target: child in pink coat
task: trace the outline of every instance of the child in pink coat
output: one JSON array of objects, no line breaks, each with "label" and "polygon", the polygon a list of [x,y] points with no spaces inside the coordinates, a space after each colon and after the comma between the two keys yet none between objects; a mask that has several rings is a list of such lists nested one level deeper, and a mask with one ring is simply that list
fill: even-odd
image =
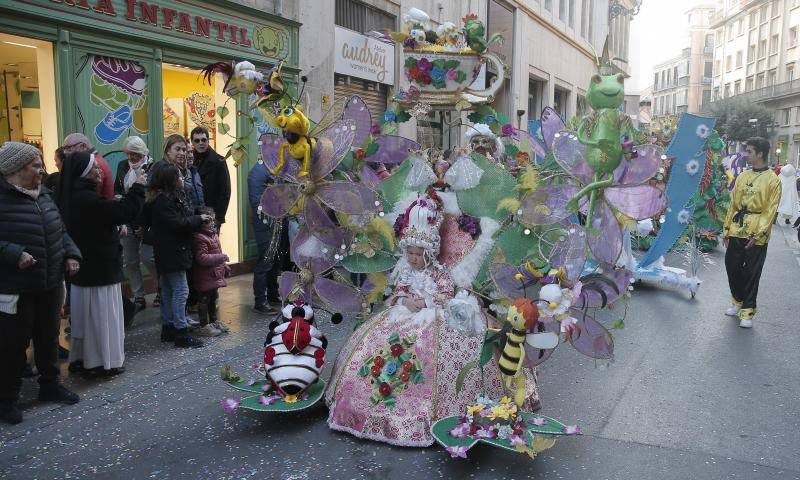
[{"label": "child in pink coat", "polygon": [[[198,309],[200,324],[196,330],[196,334],[206,336],[215,336],[229,331],[228,327],[218,320],[217,313],[218,289],[227,286],[225,278],[230,272],[230,268],[227,264],[229,257],[222,252],[219,238],[214,221],[205,224],[194,235],[194,263],[193,267],[194,285],[200,296],[200,304]],[[214,210],[207,207],[200,209],[201,213],[214,216]]]}]

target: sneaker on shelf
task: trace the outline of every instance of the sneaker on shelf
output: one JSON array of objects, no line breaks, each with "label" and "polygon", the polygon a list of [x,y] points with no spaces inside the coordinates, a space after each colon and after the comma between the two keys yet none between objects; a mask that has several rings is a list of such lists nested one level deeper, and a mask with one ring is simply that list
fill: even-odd
[{"label": "sneaker on shelf", "polygon": [[134,299],[135,311],[137,313],[146,309],[147,307],[146,301],[144,297],[137,297]]},{"label": "sneaker on shelf", "polygon": [[22,413],[17,406],[16,402],[2,402],[0,405],[0,421],[13,425],[21,423],[23,419]]},{"label": "sneaker on shelf", "polygon": [[212,323],[215,327],[223,333],[226,333],[230,331],[229,327],[220,321],[217,321]]},{"label": "sneaker on shelf", "polygon": [[63,386],[63,385],[58,384],[52,385],[40,386],[38,397],[39,401],[49,401],[66,404],[75,404],[79,402],[80,397]]},{"label": "sneaker on shelf", "polygon": [[734,317],[738,316],[739,313],[741,309],[741,307],[734,305],[733,305],[725,311],[725,315],[728,316]]},{"label": "sneaker on shelf", "polygon": [[191,330],[194,335],[206,337],[212,337],[219,336],[222,332],[216,328],[213,324],[208,324],[204,326],[200,326],[196,327]]}]

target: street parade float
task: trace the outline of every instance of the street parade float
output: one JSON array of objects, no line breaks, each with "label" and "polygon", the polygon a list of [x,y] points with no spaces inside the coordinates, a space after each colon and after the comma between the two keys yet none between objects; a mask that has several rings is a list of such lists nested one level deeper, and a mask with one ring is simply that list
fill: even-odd
[{"label": "street parade float", "polygon": [[[615,74],[606,48],[588,85],[587,100],[594,111],[570,131],[552,109],[543,111],[540,136],[516,128],[490,105],[499,85],[476,91],[469,88],[483,62],[494,62],[501,73],[504,66],[486,47],[502,38],[487,35],[482,22],[470,14],[459,27],[449,21],[433,30],[425,13],[414,8],[405,17],[404,30],[390,35],[403,45],[406,86],[395,95],[391,108],[374,118],[362,98],[344,98],[341,116],[311,123],[299,102],[282,87],[279,66],[257,75],[237,64],[223,67],[239,91],[260,96],[254,105],[282,134],[263,134],[259,142],[261,158],[278,180],[265,189],[258,212],[266,219],[293,218],[301,227],[289,250],[296,269],[282,273],[278,284],[285,307],[269,328],[262,355],[248,379],[224,369],[222,379],[249,396],[224,400],[226,409],[244,408],[268,412],[299,410],[323,399],[329,408],[328,426],[359,437],[405,446],[442,445],[452,457],[464,457],[472,446],[481,443],[533,456],[554,445],[556,435],[580,435],[581,429],[542,414],[535,371],[563,342],[598,362],[612,361],[615,350],[611,329],[623,327],[625,307],[599,314],[628,299],[635,275],[623,257],[626,232],[638,221],[666,216],[668,226],[686,207],[694,191],[675,190],[677,202],[654,183],[665,155],[661,146],[643,141],[619,108],[624,99],[624,76]],[[461,111],[470,120],[462,147],[443,152],[398,135],[399,125],[436,108]],[[315,312],[322,310],[357,318],[355,330],[340,351],[327,385],[320,377],[328,345]],[[693,129],[694,138],[669,144],[684,173],[706,140],[697,127],[714,127],[711,120],[685,118],[682,131]],[[255,82],[234,80],[237,72],[255,78]],[[662,228],[659,237],[673,234],[672,229]],[[614,325],[606,326],[602,319],[610,316]]]}]

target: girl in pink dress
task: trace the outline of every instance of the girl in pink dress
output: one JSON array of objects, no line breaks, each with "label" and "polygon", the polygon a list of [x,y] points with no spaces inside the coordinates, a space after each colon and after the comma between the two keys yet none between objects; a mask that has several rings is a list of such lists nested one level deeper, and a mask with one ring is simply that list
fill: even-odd
[{"label": "girl in pink dress", "polygon": [[[396,289],[386,302],[387,308],[368,319],[355,331],[339,353],[326,394],[326,402],[330,410],[328,424],[332,429],[347,432],[359,437],[402,446],[424,447],[434,443],[429,427],[438,419],[465,413],[466,406],[481,396],[498,399],[505,395],[495,362],[491,361],[481,371],[476,368],[469,371],[460,390],[456,392],[456,379],[466,364],[479,360],[485,325],[478,331],[458,327],[471,322],[448,322],[448,316],[470,313],[469,302],[454,299],[454,285],[447,270],[436,260],[440,248],[441,204],[432,198],[421,196],[406,210],[400,244],[403,254],[389,279]],[[530,411],[539,408],[539,398],[534,373],[527,371],[529,395],[523,409]],[[474,303],[473,314],[482,315]]]}]

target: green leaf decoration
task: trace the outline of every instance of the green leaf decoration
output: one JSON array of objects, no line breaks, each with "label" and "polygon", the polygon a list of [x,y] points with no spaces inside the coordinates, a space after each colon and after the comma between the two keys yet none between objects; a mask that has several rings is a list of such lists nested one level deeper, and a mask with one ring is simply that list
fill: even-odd
[{"label": "green leaf decoration", "polygon": [[416,58],[412,57],[407,57],[404,63],[405,68],[409,68],[415,65],[417,62]]},{"label": "green leaf decoration", "polygon": [[379,148],[380,147],[378,143],[373,141],[373,142],[369,143],[365,150],[365,156],[368,157],[378,152]]},{"label": "green leaf decoration", "polygon": [[624,323],[623,319],[619,319],[615,321],[612,327],[614,329],[620,330],[624,329]]},{"label": "green leaf decoration", "polygon": [[473,123],[482,123],[483,119],[484,116],[479,113],[480,112],[474,111],[467,116],[468,120]]},{"label": "green leaf decoration", "polygon": [[446,64],[444,59],[436,59],[438,60],[434,60],[432,63],[434,67],[445,68],[445,66]]},{"label": "green leaf decoration", "polygon": [[401,363],[402,363],[411,359],[411,353],[410,353],[406,351],[398,357],[398,361]]},{"label": "green leaf decoration", "polygon": [[505,146],[505,154],[508,156],[514,156],[518,153],[519,149],[514,145],[510,144]]},{"label": "green leaf decoration", "polygon": [[348,256],[342,261],[342,265],[348,272],[355,273],[371,273],[384,272],[390,270],[395,266],[397,260],[392,254],[382,251],[378,251],[373,257],[368,258],[362,254],[352,254]]},{"label": "green leaf decoration", "polygon": [[403,123],[407,121],[411,118],[410,114],[406,111],[401,109],[396,113],[396,122],[399,123]]},{"label": "green leaf decoration", "polygon": [[354,166],[354,160],[355,160],[353,152],[349,151],[344,157],[342,161],[337,167],[337,170],[341,170],[346,171],[352,170]]},{"label": "green leaf decoration", "polygon": [[459,83],[463,83],[466,79],[467,78],[466,73],[460,70],[458,71],[457,71],[455,80]]},{"label": "green leaf decoration", "polygon": [[357,375],[361,377],[366,377],[370,375],[371,374],[371,370],[370,366],[365,364],[358,370]]},{"label": "green leaf decoration", "polygon": [[229,113],[229,109],[225,106],[221,106],[217,108],[217,114],[220,119],[224,119]]},{"label": "green leaf decoration", "polygon": [[464,366],[457,376],[456,380],[455,387],[456,394],[459,394],[463,386],[464,380],[465,382],[466,377],[472,369],[474,369],[477,365],[475,361],[471,361],[464,365]]},{"label": "green leaf decoration", "polygon": [[227,124],[219,121],[218,125],[218,129],[219,133],[223,135],[227,134],[230,130],[230,126]]},{"label": "green leaf decoration", "polygon": [[408,189],[404,184],[407,177],[411,169],[411,162],[406,161],[401,164],[399,168],[394,174],[380,182],[377,190],[384,202],[383,206],[385,211],[392,211],[398,201],[415,191],[423,191],[422,188],[415,190]]},{"label": "green leaf decoration", "polygon": [[431,426],[431,433],[438,443],[445,447],[462,446],[471,447],[480,441],[474,437],[457,438],[450,435],[450,431],[459,425],[459,416],[451,416],[439,420]]},{"label": "green leaf decoration", "polygon": [[480,367],[482,368],[492,360],[493,354],[493,342],[487,342],[487,339],[491,333],[490,331],[485,332],[484,341],[483,341],[480,355],[479,360]]},{"label": "green leaf decoration", "polygon": [[459,67],[460,62],[456,60],[446,60],[444,63],[444,67],[449,70],[450,69],[454,69]]},{"label": "green leaf decoration", "polygon": [[383,402],[386,406],[388,408],[393,409],[396,405],[396,399],[391,395],[390,395],[385,398],[384,398]]},{"label": "green leaf decoration", "polygon": [[503,125],[511,123],[509,119],[505,114],[501,113],[499,113],[496,117],[499,124]]},{"label": "green leaf decoration", "polygon": [[497,206],[504,198],[517,195],[514,189],[517,181],[509,173],[490,162],[482,155],[473,152],[471,156],[476,165],[484,171],[478,186],[470,189],[457,192],[458,203],[463,213],[475,217],[489,217],[501,222],[508,216],[508,212],[503,211],[497,212]]},{"label": "green leaf decoration", "polygon": [[[521,414],[525,420],[528,431],[544,434],[561,435],[565,435],[564,430],[565,425],[561,422],[550,417],[530,412],[522,412]],[[530,423],[530,420],[535,418],[543,418],[547,420],[546,424],[541,426],[537,426]]]},{"label": "green leaf decoration", "polygon": [[397,332],[393,332],[390,336],[388,340],[389,345],[399,344],[400,340],[399,336]]},{"label": "green leaf decoration", "polygon": [[317,403],[322,398],[325,388],[325,383],[321,378],[317,382],[312,385],[306,390],[307,398],[304,400],[299,400],[294,403],[288,403],[280,399],[271,405],[262,405],[259,401],[260,395],[250,396],[242,399],[239,408],[263,412],[288,412],[302,410],[310,407]]},{"label": "green leaf decoration", "polygon": [[424,383],[424,378],[422,374],[418,371],[416,372],[410,377],[410,381],[415,384],[420,384]]},{"label": "green leaf decoration", "polygon": [[265,379],[259,380],[250,385],[250,381],[246,380],[236,381],[225,381],[228,385],[238,390],[253,393],[263,393],[263,386],[269,385],[269,382]]}]

